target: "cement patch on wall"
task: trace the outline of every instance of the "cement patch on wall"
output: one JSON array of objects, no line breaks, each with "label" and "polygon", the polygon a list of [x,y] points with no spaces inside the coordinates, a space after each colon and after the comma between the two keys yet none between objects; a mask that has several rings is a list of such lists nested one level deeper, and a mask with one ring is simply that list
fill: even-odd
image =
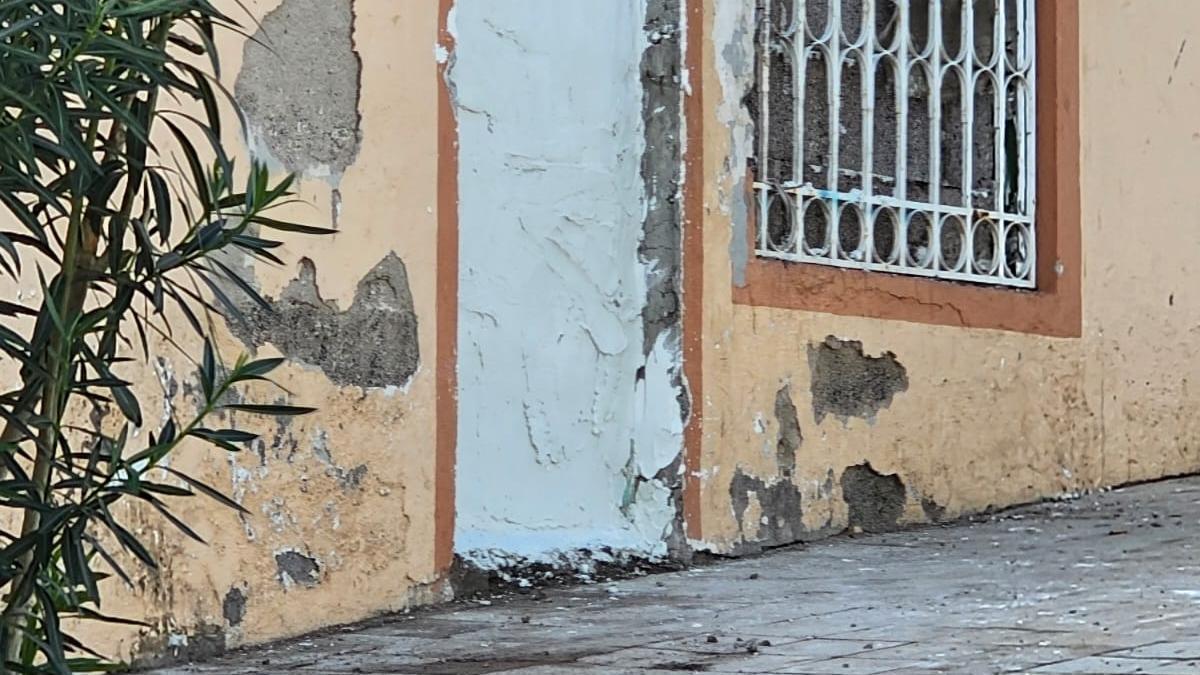
[{"label": "cement patch on wall", "polygon": [[[651,42],[644,29],[648,20],[646,2],[565,3],[560,0],[526,0],[519,3],[458,0],[449,19],[455,42],[448,76],[459,127],[460,310],[456,549],[465,559],[491,569],[519,560],[559,560],[564,552],[603,547],[649,556],[662,555],[676,515],[670,487],[659,475],[679,457],[682,431],[678,377],[678,337],[669,329],[648,333],[644,321],[659,322],[673,315],[672,259],[657,248],[659,240],[643,244],[648,192],[643,173],[656,165],[643,162],[646,144],[642,79],[643,57]],[[647,311],[648,265],[657,261],[667,283],[659,285],[661,301]],[[652,230],[666,241],[673,235],[668,227]]]}]

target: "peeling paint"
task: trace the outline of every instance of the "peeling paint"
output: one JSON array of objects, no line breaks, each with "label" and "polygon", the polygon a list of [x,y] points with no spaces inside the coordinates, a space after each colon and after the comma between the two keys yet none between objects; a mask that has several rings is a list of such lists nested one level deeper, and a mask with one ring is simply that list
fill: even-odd
[{"label": "peeling paint", "polygon": [[326,465],[325,474],[336,482],[343,491],[349,492],[361,489],[364,480],[369,472],[367,465],[359,464],[351,468],[347,468],[338,464],[329,445],[328,434],[324,429],[316,429],[312,435],[312,445],[314,457],[321,463]]},{"label": "peeling paint", "polygon": [[803,441],[803,435],[789,385],[784,384],[776,393],[775,410],[777,433],[775,454],[776,474],[771,480],[752,476],[739,467],[735,472],[730,483],[729,491],[733,512],[742,541],[751,548],[777,546],[799,541],[804,533],[801,490],[794,481],[797,453]]},{"label": "peeling paint", "polygon": [[907,496],[907,489],[897,474],[882,475],[867,462],[859,465],[849,467],[842,473],[841,482],[843,498],[849,509],[848,524],[850,528],[857,528],[869,533],[884,532],[896,529],[904,512]]},{"label": "peeling paint", "polygon": [[786,479],[792,479],[796,469],[796,454],[803,440],[803,434],[800,426],[796,407],[791,397],[790,386],[786,385],[776,393],[775,414],[779,430],[776,448],[776,462],[781,476]]},{"label": "peeling paint", "polygon": [[648,356],[663,332],[678,331],[681,305],[680,286],[682,223],[681,197],[683,125],[681,80],[682,64],[681,0],[648,0],[644,29],[648,43],[641,60],[643,139],[644,148],[641,161],[641,175],[644,187],[645,213],[639,255],[647,270],[647,298],[642,312],[644,329],[643,350]]},{"label": "peeling paint", "polygon": [[[436,3],[270,0],[250,12],[307,5],[323,17],[352,5],[361,20],[339,14],[328,64],[316,47],[297,57],[294,43],[263,58],[319,84],[327,64],[347,74],[335,116],[303,106],[264,124],[264,106],[251,113],[251,153],[332,177],[351,161],[335,193],[311,180],[296,184],[317,214],[363,233],[289,247],[331,275],[348,268],[348,287],[306,296],[321,324],[346,308],[356,279],[390,249],[403,254],[425,337],[433,337],[442,251],[435,250],[434,222],[459,216],[462,227],[461,403],[458,544],[517,583],[546,560],[571,580],[593,573],[592,554],[657,556],[678,523],[676,420],[686,416],[688,401],[677,381],[671,198],[670,87],[650,97],[648,81],[668,82],[670,68],[646,69],[674,35],[649,19],[669,3],[461,0],[447,20],[452,40],[437,45]],[[1197,320],[1184,272],[1161,242],[1189,239],[1186,207],[1188,174],[1175,166],[1192,130],[1164,111],[1189,109],[1194,90],[1130,72],[1172,66],[1182,35],[1156,35],[1154,26],[1177,28],[1200,14],[1183,8],[1083,12],[1083,98],[1055,109],[1084,110],[1081,155],[1068,128],[1058,149],[1084,162],[1080,202],[1057,200],[1065,222],[1083,222],[1082,244],[1089,272],[1082,289],[1086,334],[1076,340],[927,325],[743,304],[727,290],[744,283],[752,209],[745,192],[754,128],[744,102],[754,74],[754,0],[707,3],[696,74],[704,78],[701,189],[704,362],[702,461],[690,469],[702,488],[697,548],[734,554],[851,527],[886,529],[1052,494],[1188,470],[1197,462],[1185,339]],[[322,411],[289,427],[261,420],[262,440],[230,462],[197,452],[179,467],[229,489],[250,515],[212,514],[210,550],[176,548],[178,535],[147,526],[144,533],[167,551],[161,578],[113,595],[119,610],[155,613],[151,649],[188,655],[233,639],[256,643],[443,597],[433,554],[437,468],[429,448],[439,429],[432,381],[370,366],[338,370],[317,347],[290,345],[284,384]],[[463,205],[438,203],[441,158],[456,157],[432,91],[439,62],[447,66],[463,149],[457,183]],[[167,393],[180,413],[194,404],[194,382],[179,359],[137,374],[137,386]],[[276,553],[291,545],[300,578],[308,557],[321,582],[309,588],[280,571]],[[1099,232],[1148,217],[1157,225],[1149,245]],[[296,326],[266,321],[253,345],[292,341]],[[864,299],[861,288],[815,284],[798,292]],[[289,272],[248,266],[276,296]],[[822,346],[828,334],[861,336],[869,351],[854,343]],[[361,51],[366,82],[359,91],[349,60]],[[1146,297],[1168,299],[1169,312],[1141,312]],[[318,148],[309,117],[336,132]],[[1162,39],[1125,44],[1130,25]],[[327,432],[323,448],[308,445],[317,424]],[[237,588],[249,612],[235,628]],[[315,23],[304,37],[325,35],[330,25]],[[371,351],[347,336],[351,354]],[[347,156],[360,125],[365,141]],[[116,423],[96,408],[95,425]],[[431,363],[433,340],[419,345]],[[398,334],[381,328],[371,341]],[[349,117],[361,105],[364,125]]]},{"label": "peeling paint", "polygon": [[908,390],[908,374],[890,351],[876,357],[864,355],[862,342],[842,340],[829,335],[821,344],[810,345],[808,349],[814,417],[819,424],[827,414],[832,414],[844,423],[854,416],[872,422],[879,411],[891,405],[894,395]]},{"label": "peeling paint", "polygon": [[733,284],[745,286],[745,270],[749,259],[748,236],[750,205],[747,200],[746,176],[750,159],[754,154],[752,120],[743,102],[746,95],[754,86],[754,67],[755,2],[717,2],[713,16],[711,37],[718,62],[716,72],[720,85],[721,96],[716,108],[718,122],[730,133],[729,150],[717,188],[720,194],[720,209],[730,217],[729,252]]},{"label": "peeling paint", "polygon": [[162,401],[162,409],[159,424],[160,428],[175,415],[175,398],[178,394],[180,387],[171,362],[162,356],[158,356],[153,359],[153,366],[163,392]]},{"label": "peeling paint", "polygon": [[254,39],[246,42],[243,67],[236,82],[235,94],[249,121],[251,151],[261,159],[271,159],[292,171],[337,179],[355,161],[360,145],[360,115],[358,107],[362,64],[353,42],[354,16],[351,0],[287,0],[264,17]]},{"label": "peeling paint", "polygon": [[683,427],[690,414],[691,399],[684,380],[681,345],[682,325],[682,275],[684,147],[686,140],[683,95],[687,90],[685,61],[686,17],[681,0],[646,0],[644,31],[647,42],[641,60],[643,139],[644,146],[641,167],[645,207],[639,256],[646,274],[646,298],[642,314],[644,366],[638,371],[638,417],[634,453],[638,457],[653,456],[652,467],[641,466],[643,472],[656,467],[656,473],[642,473],[667,490],[675,512],[667,543],[670,553],[680,559],[691,556],[686,542],[683,494]]},{"label": "peeling paint", "polygon": [[278,574],[278,579],[285,589],[297,585],[305,587],[313,587],[321,582],[321,566],[315,558],[292,549],[276,552],[275,558]]},{"label": "peeling paint", "polygon": [[[440,456],[432,451],[442,416],[431,366],[434,355],[447,356],[434,320],[442,308],[438,285],[445,267],[438,256],[438,163],[451,154],[442,150],[432,49],[440,21],[437,3],[376,3],[347,0],[270,0],[232,9],[251,36],[220,29],[212,36],[225,68],[219,83],[239,96],[250,130],[248,146],[240,142],[238,118],[230,113],[223,138],[242,175],[251,158],[302,174],[280,219],[318,225],[333,218],[342,234],[317,238],[283,232],[282,267],[233,255],[222,259],[269,298],[275,314],[262,313],[225,286],[252,326],[214,316],[212,343],[226,365],[246,351],[289,358],[270,378],[280,386],[247,382],[226,402],[287,403],[317,407],[315,414],[283,419],[224,409],[210,419],[213,427],[244,429],[261,437],[235,454],[191,442],[172,458],[173,467],[230,496],[247,510],[239,513],[209,499],[184,500],[180,514],[210,545],[195,545],[146,505],[129,504],[118,515],[159,560],[159,570],[130,569],[133,585],[114,583],[105,596],[106,613],[147,622],[147,627],[84,622],[71,630],[107,656],[146,665],[212,657],[229,648],[273,641],[447,599],[437,564],[446,533],[434,530]],[[188,330],[148,335],[149,359],[124,365],[121,372],[142,399],[147,425],[138,432],[143,440],[170,414],[186,423],[202,397],[192,361],[201,351],[198,337]],[[114,436],[120,431],[120,414],[81,406],[72,424]],[[322,463],[310,442],[317,429],[332,463]]]},{"label": "peeling paint", "polygon": [[235,627],[241,624],[244,619],[246,611],[246,596],[242,589],[234,587],[227,592],[222,603],[222,612],[227,624],[231,627]]},{"label": "peeling paint", "polygon": [[[748,474],[739,467],[730,482],[729,492],[734,516],[742,539],[751,549],[782,545],[798,541],[804,532],[803,524],[802,497],[799,489],[790,479],[776,478],[769,481]],[[746,519],[752,505],[758,514],[757,518]]]},{"label": "peeling paint", "polygon": [[417,335],[417,320],[405,265],[395,253],[389,253],[359,281],[353,303],[343,312],[336,303],[324,300],[316,284],[315,267],[311,260],[301,259],[298,277],[288,284],[277,299],[268,299],[271,310],[249,305],[243,307],[244,319],[230,319],[231,331],[248,345],[257,346],[270,343],[292,359],[317,367],[336,384],[369,387],[405,386],[417,372],[420,352]]},{"label": "peeling paint", "polygon": [[296,516],[289,510],[286,499],[282,497],[272,497],[261,504],[261,511],[274,533],[281,534],[290,530],[295,530],[298,523]]},{"label": "peeling paint", "polygon": [[928,496],[921,499],[921,506],[924,514],[928,521],[932,523],[937,523],[943,521],[946,515],[946,508]]},{"label": "peeling paint", "polygon": [[449,83],[458,120],[460,197],[459,430],[456,548],[461,556],[487,568],[515,559],[537,562],[602,547],[643,556],[663,556],[675,524],[683,418],[678,332],[679,158],[678,27],[669,20],[677,2],[596,3],[582,6],[550,0],[500,4],[479,0],[458,0],[453,11],[454,53],[449,55]]}]

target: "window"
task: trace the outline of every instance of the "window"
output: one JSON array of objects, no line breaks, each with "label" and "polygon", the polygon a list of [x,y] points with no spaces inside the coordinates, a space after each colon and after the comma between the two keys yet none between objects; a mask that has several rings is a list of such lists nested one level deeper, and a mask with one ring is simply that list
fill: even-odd
[{"label": "window", "polygon": [[1037,287],[1035,139],[1035,0],[758,0],[757,87],[747,101],[756,122],[755,194],[758,226],[754,247],[760,258],[1021,288]]}]

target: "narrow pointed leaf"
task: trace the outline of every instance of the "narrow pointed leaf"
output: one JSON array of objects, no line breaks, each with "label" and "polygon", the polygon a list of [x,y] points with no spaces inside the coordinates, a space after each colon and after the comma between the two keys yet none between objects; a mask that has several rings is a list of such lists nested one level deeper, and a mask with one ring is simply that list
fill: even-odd
[{"label": "narrow pointed leaf", "polygon": [[226,404],[224,408],[261,415],[292,416],[305,415],[316,411],[316,408],[307,407],[269,404]]}]

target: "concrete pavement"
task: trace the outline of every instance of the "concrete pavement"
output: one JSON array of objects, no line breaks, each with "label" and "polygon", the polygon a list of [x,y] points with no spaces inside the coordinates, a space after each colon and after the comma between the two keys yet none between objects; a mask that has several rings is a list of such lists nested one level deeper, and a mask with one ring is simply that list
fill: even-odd
[{"label": "concrete pavement", "polygon": [[158,671],[161,675],[299,673],[594,675],[669,674],[683,672],[872,675],[926,673],[1200,673],[1200,477],[1126,488],[1073,500],[1026,507],[969,523],[875,536],[839,537],[828,541],[674,573],[530,593],[485,603],[461,604],[395,617],[267,648],[236,653],[216,662]]}]

